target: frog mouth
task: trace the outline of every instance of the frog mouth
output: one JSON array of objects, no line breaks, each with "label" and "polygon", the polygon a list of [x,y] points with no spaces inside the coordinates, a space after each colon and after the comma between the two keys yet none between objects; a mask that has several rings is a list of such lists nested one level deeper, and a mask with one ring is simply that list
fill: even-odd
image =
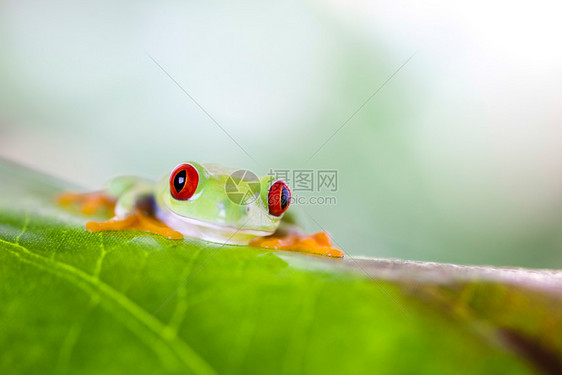
[{"label": "frog mouth", "polygon": [[179,232],[186,236],[197,238],[222,244],[243,245],[247,245],[253,238],[271,235],[275,231],[268,231],[252,229],[241,227],[225,226],[183,216],[176,213],[168,209],[157,206],[154,213],[156,217],[170,228]]}]

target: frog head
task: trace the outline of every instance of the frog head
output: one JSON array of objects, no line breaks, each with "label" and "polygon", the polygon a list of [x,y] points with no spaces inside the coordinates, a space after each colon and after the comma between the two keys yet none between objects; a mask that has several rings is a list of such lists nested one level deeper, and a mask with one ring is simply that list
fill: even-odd
[{"label": "frog head", "polygon": [[156,216],[172,228],[186,235],[220,243],[237,244],[246,244],[255,237],[271,235],[278,227],[282,217],[289,205],[291,196],[290,191],[286,183],[271,176],[257,178],[253,173],[243,170],[234,170],[211,164],[204,165],[194,162],[184,162],[176,167],[159,183],[156,195]]}]

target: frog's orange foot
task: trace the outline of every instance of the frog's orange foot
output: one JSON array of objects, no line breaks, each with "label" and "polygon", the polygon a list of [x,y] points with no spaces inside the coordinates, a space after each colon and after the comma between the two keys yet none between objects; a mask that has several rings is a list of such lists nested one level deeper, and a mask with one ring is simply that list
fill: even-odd
[{"label": "frog's orange foot", "polygon": [[250,242],[250,246],[260,247],[283,250],[311,253],[331,257],[342,258],[345,254],[340,250],[332,247],[332,243],[330,237],[326,232],[320,232],[310,235],[301,235],[294,233],[290,233],[283,236],[276,236],[275,234],[271,236],[256,238]]},{"label": "frog's orange foot", "polygon": [[173,230],[161,222],[147,215],[139,210],[136,210],[135,213],[131,214],[124,218],[120,218],[114,217],[104,222],[89,222],[86,224],[86,228],[89,232],[110,231],[140,231],[147,232],[163,236],[170,239],[183,239],[183,235],[179,232]]},{"label": "frog's orange foot", "polygon": [[80,211],[84,214],[90,215],[99,212],[108,211],[113,212],[116,201],[102,192],[80,193],[65,192],[58,195],[57,198],[57,202],[61,205],[66,206],[75,205],[79,207]]}]

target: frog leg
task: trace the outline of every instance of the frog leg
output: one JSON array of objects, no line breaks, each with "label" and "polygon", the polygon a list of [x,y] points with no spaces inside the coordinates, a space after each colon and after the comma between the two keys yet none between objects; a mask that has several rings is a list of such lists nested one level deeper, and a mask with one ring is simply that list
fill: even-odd
[{"label": "frog leg", "polygon": [[104,211],[113,211],[116,203],[116,200],[100,190],[96,192],[84,193],[78,193],[68,192],[62,193],[57,196],[57,203],[64,206],[77,205],[82,213],[87,215],[91,215],[97,212]]},{"label": "frog leg", "polygon": [[91,215],[98,212],[109,211],[114,211],[116,205],[124,195],[130,195],[131,191],[135,197],[139,192],[150,191],[152,187],[151,182],[142,178],[131,176],[121,176],[111,180],[103,191],[83,193],[65,192],[58,195],[57,200],[58,204],[65,206],[75,205],[79,207],[80,211],[84,214]]},{"label": "frog leg", "polygon": [[123,217],[115,216],[108,220],[103,222],[95,222],[91,221],[86,224],[86,228],[89,232],[112,231],[140,231],[147,232],[163,236],[170,239],[183,239],[183,235],[179,232],[173,230],[161,222],[139,209],[137,209]]},{"label": "frog leg", "polygon": [[142,231],[157,234],[172,239],[182,239],[183,235],[167,226],[153,217],[153,202],[152,198],[153,184],[149,181],[141,178],[130,176],[122,176],[111,180],[104,192],[84,193],[63,193],[58,196],[58,203],[64,205],[78,204],[84,214],[93,214],[101,208],[106,208],[114,212],[114,216],[108,220],[101,222],[90,221],[86,224],[86,228],[89,232],[112,231]]},{"label": "frog leg", "polygon": [[250,243],[251,246],[306,253],[338,258],[342,258],[345,254],[340,250],[332,247],[332,242],[329,236],[326,232],[320,232],[310,235],[302,235],[295,232],[288,232],[279,234],[275,233],[271,236],[254,238]]},{"label": "frog leg", "polygon": [[153,190],[152,186],[138,184],[125,191],[120,195],[115,207],[115,216],[107,221],[101,222],[87,222],[86,229],[91,232],[106,231],[140,231],[147,232],[163,236],[170,239],[183,239],[183,235],[179,232],[173,230],[166,225],[155,218],[153,214],[155,204],[153,194]]}]

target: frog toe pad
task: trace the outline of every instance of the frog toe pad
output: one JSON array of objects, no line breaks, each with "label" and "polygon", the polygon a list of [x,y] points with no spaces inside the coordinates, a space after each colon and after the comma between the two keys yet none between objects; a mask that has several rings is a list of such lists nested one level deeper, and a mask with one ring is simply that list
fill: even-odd
[{"label": "frog toe pad", "polygon": [[269,248],[273,249],[284,250],[308,253],[337,258],[342,258],[345,254],[340,250],[332,247],[332,243],[329,235],[325,232],[320,232],[310,235],[302,235],[295,233],[291,233],[281,236],[274,235],[266,237],[255,238],[250,242],[250,246]]}]

